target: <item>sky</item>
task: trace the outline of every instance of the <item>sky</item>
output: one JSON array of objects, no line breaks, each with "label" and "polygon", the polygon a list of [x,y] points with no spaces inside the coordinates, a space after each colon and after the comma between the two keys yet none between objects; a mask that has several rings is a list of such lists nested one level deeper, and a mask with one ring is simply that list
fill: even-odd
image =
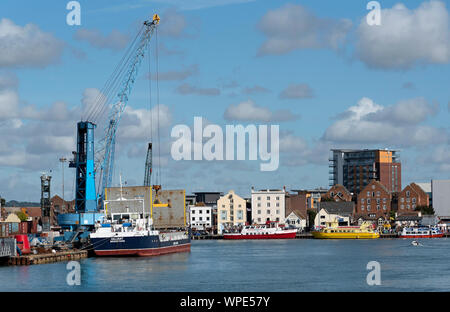
[{"label": "sky", "polygon": [[[302,189],[329,186],[328,160],[331,148],[387,148],[401,151],[402,184],[450,178],[450,66],[450,1],[378,1],[381,8],[380,26],[367,23],[367,1],[166,0],[162,1],[80,0],[80,25],[67,25],[67,15],[73,10],[65,8],[70,1],[52,0],[39,1],[5,0],[0,2],[0,175],[0,196],[7,200],[40,201],[40,176],[44,171],[52,176],[52,194],[61,194],[63,169],[65,198],[73,199],[75,191],[75,170],[59,162],[60,157],[72,158],[72,151],[76,150],[76,123],[86,117],[86,112],[96,105],[96,99],[143,22],[157,12],[161,18],[156,35],[151,38],[149,53],[143,61],[118,128],[113,185],[118,185],[120,176],[126,185],[143,185],[147,143],[153,141],[154,182],[160,182],[165,189],[186,189],[187,193],[198,191],[234,191],[242,196],[249,196],[252,186],[260,189],[273,188]],[[203,125],[218,125],[225,131],[226,125],[279,125],[280,166],[274,171],[260,171],[261,160],[174,160],[170,150],[176,138],[171,137],[172,128],[181,124],[193,128],[194,117],[202,117]],[[96,120],[95,142],[104,138],[104,126],[109,113],[107,108]]]}]

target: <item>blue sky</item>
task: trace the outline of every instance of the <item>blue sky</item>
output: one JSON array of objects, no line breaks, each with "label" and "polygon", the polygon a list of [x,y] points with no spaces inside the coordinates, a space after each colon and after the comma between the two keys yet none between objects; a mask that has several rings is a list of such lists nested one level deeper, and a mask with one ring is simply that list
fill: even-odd
[{"label": "blue sky", "polygon": [[[280,188],[284,185],[292,189],[328,186],[328,157],[330,148],[391,148],[401,150],[403,184],[446,178],[450,176],[449,119],[450,115],[449,72],[450,52],[449,1],[381,1],[381,26],[367,26],[367,1],[179,1],[81,1],[81,26],[66,25],[67,1],[4,1],[0,2],[0,47],[4,52],[0,58],[0,195],[8,200],[40,200],[39,177],[42,171],[53,172],[53,193],[61,193],[61,166],[57,160],[62,156],[69,157],[75,148],[75,125],[82,115],[83,105],[89,105],[111,74],[143,20],[157,12],[162,19],[158,30],[161,154],[161,181],[164,188],[184,188],[188,191],[227,191],[232,189],[246,197],[252,185],[258,188]],[[260,172],[258,161],[174,161],[170,154],[170,130],[177,124],[192,125],[195,115],[223,127],[227,124],[278,124],[280,128],[280,166],[276,172]],[[150,139],[150,117],[148,64],[146,59],[141,67],[124,116],[119,127],[115,182],[120,171],[129,185],[143,183],[146,144]],[[74,169],[65,168],[65,197],[72,198],[74,191]],[[152,109],[156,111],[155,81],[152,80]],[[96,131],[96,139],[104,136],[101,122]],[[155,57],[151,55],[151,74],[154,74]],[[258,118],[259,113],[271,116],[272,120]],[[150,44],[154,54],[156,41],[153,37]]]}]

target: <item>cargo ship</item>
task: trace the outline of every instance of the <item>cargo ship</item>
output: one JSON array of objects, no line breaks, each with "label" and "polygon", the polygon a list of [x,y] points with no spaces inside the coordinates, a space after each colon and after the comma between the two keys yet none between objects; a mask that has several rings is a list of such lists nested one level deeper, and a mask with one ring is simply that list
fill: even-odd
[{"label": "cargo ship", "polygon": [[[153,200],[152,186],[126,187],[107,188],[108,199],[104,201],[104,218],[96,224],[94,232],[90,234],[91,247],[96,256],[155,256],[179,252],[189,252],[191,247],[190,234],[185,222],[185,207],[184,190],[161,190],[158,186],[155,193],[157,199]],[[125,193],[128,198],[123,198]]]},{"label": "cargo ship", "polygon": [[95,232],[90,234],[90,238],[93,250],[96,256],[155,256],[179,252],[186,252],[190,251],[190,236],[188,230],[183,230],[161,231],[152,229],[152,223],[151,219],[137,219],[130,222],[117,223],[105,222],[98,224]]},{"label": "cargo ship", "polygon": [[379,231],[374,230],[372,223],[368,222],[364,222],[359,226],[339,226],[337,222],[327,222],[327,226],[321,229],[316,231],[312,231],[313,238],[324,239],[373,239],[380,237]]},{"label": "cargo ship", "polygon": [[278,225],[278,222],[273,222],[268,221],[265,225],[252,225],[244,226],[240,232],[236,233],[224,233],[223,236],[224,239],[284,239],[295,238],[298,229],[286,229]]},{"label": "cargo ship", "polygon": [[444,236],[444,233],[437,228],[421,227],[405,227],[399,235],[400,238],[439,238]]}]

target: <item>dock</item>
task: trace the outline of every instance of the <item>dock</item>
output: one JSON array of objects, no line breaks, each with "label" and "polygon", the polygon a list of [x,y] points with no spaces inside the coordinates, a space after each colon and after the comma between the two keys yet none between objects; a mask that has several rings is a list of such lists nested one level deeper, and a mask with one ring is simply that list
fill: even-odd
[{"label": "dock", "polygon": [[82,259],[88,257],[88,252],[85,250],[72,250],[70,251],[65,251],[53,253],[36,254],[36,255],[32,254],[28,255],[16,256],[10,257],[8,263],[10,265],[28,265],[49,263],[65,261],[69,261]]}]

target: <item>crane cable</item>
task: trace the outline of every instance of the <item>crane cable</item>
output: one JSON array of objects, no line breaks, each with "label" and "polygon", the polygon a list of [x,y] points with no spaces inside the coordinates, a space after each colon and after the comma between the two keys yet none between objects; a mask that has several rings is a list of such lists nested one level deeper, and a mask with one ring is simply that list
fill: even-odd
[{"label": "crane cable", "polygon": [[157,183],[158,185],[162,185],[161,178],[161,154],[160,133],[160,111],[159,90],[159,68],[158,47],[158,29],[156,29],[155,37],[156,49],[155,55],[156,59],[156,75],[157,97],[157,120],[158,142],[158,171],[157,176],[158,178]]},{"label": "crane cable", "polygon": [[87,118],[85,119],[94,122],[101,116],[102,116],[105,110],[108,106],[111,96],[115,96],[114,92],[115,93],[120,86],[119,83],[124,79],[122,79],[126,74],[126,69],[128,68],[128,64],[133,54],[136,49],[136,43],[140,42],[137,39],[141,37],[145,26],[141,26],[140,30],[138,32],[126,51],[120,61],[116,66],[113,72],[103,87],[97,95],[94,101],[94,105],[91,106],[86,113]]}]

